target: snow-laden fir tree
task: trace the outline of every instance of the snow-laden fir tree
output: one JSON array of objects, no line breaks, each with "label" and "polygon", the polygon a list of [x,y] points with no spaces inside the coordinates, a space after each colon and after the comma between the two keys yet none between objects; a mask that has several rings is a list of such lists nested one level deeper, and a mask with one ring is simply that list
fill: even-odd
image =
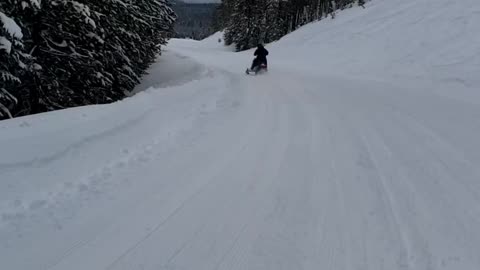
[{"label": "snow-laden fir tree", "polygon": [[5,0],[0,3],[0,119],[8,118],[13,116],[19,111],[22,106],[29,103],[29,100],[21,98],[23,96],[29,97],[29,92],[26,86],[31,79],[35,67],[24,40],[30,37],[27,25],[23,19],[30,18],[39,7],[39,3],[36,1]]},{"label": "snow-laden fir tree", "polygon": [[252,31],[254,23],[253,10],[255,7],[255,1],[249,0],[236,0],[233,9],[233,13],[231,16],[230,22],[227,29],[225,29],[225,39],[230,40],[234,43],[238,51],[248,49],[250,42],[250,34]]},{"label": "snow-laden fir tree", "polygon": [[[0,11],[15,20],[23,33],[23,38],[7,35],[4,27],[1,33],[3,44],[14,44],[8,48],[10,53],[6,54],[6,50],[1,50],[2,71],[14,80],[2,80],[2,93],[10,93],[2,95],[2,106],[7,108],[16,115],[21,115],[81,105],[105,103],[121,99],[129,93],[138,82],[140,77],[159,52],[161,47],[172,34],[175,15],[166,0],[6,0],[0,2]],[[19,61],[24,58],[29,60],[28,64],[18,65]],[[13,109],[11,100],[16,100],[18,105]]]},{"label": "snow-laden fir tree", "polygon": [[265,16],[266,0],[235,0],[233,7],[233,12],[230,17],[230,20],[225,31],[225,39],[227,44],[231,42],[235,44],[237,51],[245,50],[253,47],[260,43],[264,42]]},{"label": "snow-laden fir tree", "polygon": [[285,24],[285,20],[282,14],[282,8],[281,3],[285,1],[277,0],[267,0],[265,3],[265,13],[264,17],[265,23],[263,31],[264,31],[264,43],[268,43],[279,39],[286,34]]},{"label": "snow-laden fir tree", "polygon": [[15,85],[20,83],[19,72],[22,68],[23,64],[22,57],[23,44],[21,42],[23,35],[20,28],[15,21],[2,12],[0,10],[0,119],[8,117],[12,117],[10,110],[16,105],[17,101],[14,95],[8,89],[14,89]]}]

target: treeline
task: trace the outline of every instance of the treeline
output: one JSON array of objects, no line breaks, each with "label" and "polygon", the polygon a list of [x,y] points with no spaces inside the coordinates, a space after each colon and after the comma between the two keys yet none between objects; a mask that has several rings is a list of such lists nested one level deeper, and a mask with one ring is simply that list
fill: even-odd
[{"label": "treeline", "polygon": [[365,0],[222,0],[221,4],[217,10],[216,15],[215,26],[217,30],[224,29],[224,38],[226,45],[235,44],[237,51],[245,50],[253,47],[260,43],[268,43],[277,40],[301,26],[313,21],[320,20],[328,17],[335,18],[335,14],[336,10],[365,4]]},{"label": "treeline", "polygon": [[0,0],[0,119],[82,105],[107,103],[118,100],[126,96],[138,82],[140,77],[159,52],[160,48],[173,33],[173,24],[176,17],[167,0],[4,0]]},{"label": "treeline", "polygon": [[214,17],[214,13],[219,4],[205,3],[206,4],[189,3],[185,3],[176,1],[178,2],[172,2],[172,7],[177,15],[177,20],[175,24],[175,38],[189,38],[193,39],[200,40],[209,36],[213,34],[215,31],[212,26],[212,22]]}]

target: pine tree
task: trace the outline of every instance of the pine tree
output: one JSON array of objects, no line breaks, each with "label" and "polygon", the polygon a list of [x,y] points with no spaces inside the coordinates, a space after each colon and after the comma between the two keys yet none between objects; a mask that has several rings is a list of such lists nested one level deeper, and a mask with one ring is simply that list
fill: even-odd
[{"label": "pine tree", "polygon": [[[4,26],[0,32],[0,58],[2,62],[0,66],[4,78],[1,82],[1,102],[4,113],[8,108],[8,116],[12,115],[12,108],[15,115],[21,115],[81,105],[105,103],[121,99],[138,83],[140,77],[152,62],[173,31],[173,23],[176,17],[166,0],[46,0],[42,1],[4,0],[0,4],[0,12],[15,19],[23,34],[23,39],[7,33]],[[13,108],[16,99],[18,105]]]},{"label": "pine tree", "polygon": [[6,0],[0,3],[0,119],[12,117],[20,111],[22,106],[29,103],[21,97],[28,96],[28,91],[24,87],[32,77],[35,66],[24,42],[25,35],[28,38],[29,33],[25,27],[23,14],[29,18],[39,7],[38,2],[34,1],[25,2],[18,0]]},{"label": "pine tree", "polygon": [[252,11],[251,0],[237,0],[233,8],[233,12],[230,23],[225,31],[225,39],[230,41],[235,44],[237,51],[243,50],[248,48],[249,40],[249,34],[252,27],[251,23]]},{"label": "pine tree", "polygon": [[285,35],[287,30],[285,26],[285,19],[282,15],[282,8],[279,0],[266,0],[265,15],[264,42],[267,43],[278,40],[284,35]]},{"label": "pine tree", "polygon": [[0,10],[0,119],[10,117],[12,117],[10,110],[16,105],[17,101],[14,95],[7,90],[13,88],[14,85],[21,83],[19,76],[18,71],[22,69],[23,64],[22,57],[23,44],[21,42],[23,35],[20,28],[15,21],[2,12]]},{"label": "pine tree", "polygon": [[237,51],[245,50],[254,47],[259,43],[263,43],[265,39],[266,18],[265,15],[267,0],[236,0],[233,6],[233,13],[231,14],[231,18],[225,29],[225,37],[226,44],[234,43],[236,47]]}]

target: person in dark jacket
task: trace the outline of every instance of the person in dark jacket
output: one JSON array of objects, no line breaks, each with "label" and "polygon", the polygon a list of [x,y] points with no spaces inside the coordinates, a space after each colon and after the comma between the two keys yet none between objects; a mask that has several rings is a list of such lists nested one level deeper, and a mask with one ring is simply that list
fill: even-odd
[{"label": "person in dark jacket", "polygon": [[252,63],[251,70],[253,70],[258,66],[262,64],[268,65],[267,64],[267,59],[266,57],[269,53],[264,47],[261,43],[257,47],[257,48],[254,53],[254,56],[256,56]]}]

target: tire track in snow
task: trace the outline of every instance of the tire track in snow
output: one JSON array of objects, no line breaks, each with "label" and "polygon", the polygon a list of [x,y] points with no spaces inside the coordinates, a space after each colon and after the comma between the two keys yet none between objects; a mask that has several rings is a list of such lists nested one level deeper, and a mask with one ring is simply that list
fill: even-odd
[{"label": "tire track in snow", "polygon": [[[363,122],[360,118],[351,116],[344,112],[343,111],[343,116],[338,116],[337,123],[342,123],[343,128],[337,125],[337,130],[341,131],[337,136],[331,129],[329,138],[340,138],[336,144],[334,140],[329,144],[337,148],[341,145],[347,143],[352,143],[351,149],[357,148],[359,154],[365,150],[360,149],[363,144],[363,149],[369,150],[366,153],[370,160],[375,158],[371,150],[368,149],[366,145],[367,144],[366,137],[359,131],[365,129],[358,123]],[[393,218],[396,231],[401,238],[399,239],[405,239],[403,228],[399,222],[398,214],[392,197],[390,189],[382,184],[383,188],[381,189],[384,196],[384,201],[388,207],[389,211],[385,213]],[[363,254],[363,267],[371,268],[374,265],[368,266],[370,265],[366,251],[366,245],[364,237],[359,247],[364,247],[352,253],[357,254],[360,250]],[[345,180],[345,173],[338,173],[339,169],[335,169],[335,161],[332,161],[332,170],[337,171],[336,178]],[[375,172],[380,181],[385,180],[381,174],[377,165]],[[406,250],[406,254],[409,254],[408,241],[403,241],[403,249]],[[317,93],[312,92],[314,91],[308,91],[314,99],[320,100]],[[338,190],[348,190],[349,186],[342,185]],[[335,112],[337,108],[326,109],[326,113]],[[332,148],[329,152],[334,153],[340,151]],[[339,171],[354,170],[353,168],[348,169],[344,168]],[[355,241],[351,234],[348,241]],[[329,118],[332,122],[335,119],[331,114]],[[349,232],[353,230],[345,228],[344,232]],[[409,256],[405,255],[403,260],[408,260]],[[347,163],[344,158],[341,158],[343,164]],[[399,266],[406,267],[403,263],[399,262]],[[334,99],[339,98],[338,102],[343,97],[339,96]],[[325,106],[336,106],[330,103]],[[345,134],[349,134],[349,137],[343,136]],[[356,265],[361,262],[356,260]],[[351,155],[355,155],[355,152],[351,152]],[[352,249],[350,245],[347,249]],[[340,155],[335,155],[336,157],[340,157]],[[337,158],[333,157],[331,158],[334,160]],[[339,177],[338,175],[343,175],[343,177]],[[326,93],[323,93],[324,98]],[[349,267],[353,267],[351,264]],[[363,236],[363,234],[358,236]]]},{"label": "tire track in snow", "polygon": [[[480,179],[480,169],[473,164],[475,163],[469,160],[460,150],[456,148],[447,140],[440,136],[442,135],[409,113],[403,112],[396,112],[397,117],[403,120],[403,122],[409,125],[419,133],[428,138],[425,149],[428,150],[431,155],[437,157],[437,161],[441,163],[445,170],[451,177],[451,179],[461,180],[463,184],[466,180],[469,183],[464,183],[464,191],[470,194],[476,201],[470,205],[480,204],[480,183],[475,181],[474,179]],[[450,158],[447,162],[446,157]]]},{"label": "tire track in snow", "polygon": [[[130,254],[135,250],[152,235],[161,227],[164,225],[172,218],[182,211],[185,206],[191,201],[200,195],[203,191],[209,187],[211,187],[213,183],[217,182],[222,179],[217,179],[212,176],[208,183],[202,186],[196,193],[191,196],[173,213],[169,216],[168,220],[166,220],[160,224],[157,225],[148,235],[144,237],[119,256],[109,265],[107,269],[112,269],[123,259]],[[215,164],[211,164],[216,172],[211,175],[216,175],[225,168],[227,164],[231,163],[232,159],[236,157],[237,155],[231,152],[226,158],[224,157],[221,161]],[[249,132],[249,136],[244,137],[244,143],[241,143],[236,147],[237,151],[244,151],[245,147],[250,139],[255,133],[257,129],[250,128],[246,130]],[[206,174],[203,171],[202,174]],[[238,152],[237,154],[241,156]]]},{"label": "tire track in snow", "polygon": [[405,268],[410,269],[414,266],[410,260],[412,253],[411,242],[408,235],[405,231],[405,225],[400,222],[401,218],[399,214],[397,209],[398,207],[392,191],[388,183],[387,177],[383,174],[377,158],[373,153],[372,147],[370,142],[366,138],[364,134],[360,134],[359,136],[367,150],[368,154],[370,158],[373,162],[375,167],[375,173],[377,174],[380,181],[380,185],[383,195],[385,195],[384,200],[387,206],[389,213],[392,218],[398,234],[400,237],[405,254],[405,255],[400,254],[399,263],[401,268]]},{"label": "tire track in snow", "polygon": [[[95,235],[91,238],[85,241],[82,241],[81,244],[77,245],[68,250],[70,251],[66,253],[66,254],[60,257],[56,262],[56,263],[49,265],[51,266],[47,269],[53,268],[62,262],[71,255],[77,250],[78,250],[89,244],[97,239],[100,234]],[[103,227],[103,231],[109,230],[108,229],[112,226],[108,226],[104,228]],[[152,233],[154,232],[150,232],[150,234]],[[170,214],[173,215],[174,213]]]}]

